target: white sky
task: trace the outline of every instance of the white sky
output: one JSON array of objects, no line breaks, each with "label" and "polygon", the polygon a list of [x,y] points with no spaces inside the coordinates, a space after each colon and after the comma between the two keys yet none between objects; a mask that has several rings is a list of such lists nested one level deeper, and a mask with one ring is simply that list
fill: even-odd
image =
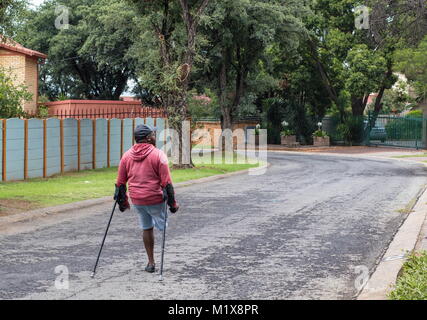
[{"label": "white sky", "polygon": [[29,3],[35,6],[39,5],[45,1],[43,0],[29,0]]}]

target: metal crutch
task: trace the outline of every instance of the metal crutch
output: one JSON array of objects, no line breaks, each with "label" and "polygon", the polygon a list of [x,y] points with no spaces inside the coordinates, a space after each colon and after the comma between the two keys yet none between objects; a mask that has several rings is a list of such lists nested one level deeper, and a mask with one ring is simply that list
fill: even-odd
[{"label": "metal crutch", "polygon": [[96,271],[96,270],[99,260],[104,244],[106,238],[113,216],[117,203],[117,199],[114,204],[114,206],[108,223],[107,228],[104,235],[100,249],[98,255],[95,266],[94,267],[93,271],[91,275],[91,278],[94,278]]},{"label": "metal crutch", "polygon": [[164,256],[165,243],[166,233],[167,224],[168,214],[167,201],[165,201],[165,223],[163,233],[162,247],[161,260],[160,273],[159,277],[159,281],[163,281],[163,274]]}]

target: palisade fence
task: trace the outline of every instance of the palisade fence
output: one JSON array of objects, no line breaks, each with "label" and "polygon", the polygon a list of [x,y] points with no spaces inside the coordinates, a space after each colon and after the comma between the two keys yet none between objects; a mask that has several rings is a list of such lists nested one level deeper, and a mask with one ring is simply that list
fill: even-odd
[{"label": "palisade fence", "polygon": [[[354,144],[373,146],[385,146],[411,148],[427,148],[427,118],[415,118],[406,116],[390,115],[380,115],[375,118],[375,123],[371,128],[371,119],[373,122],[372,114],[367,115],[356,119],[353,123],[353,138],[355,138]],[[323,128],[331,138],[332,144],[343,144],[345,139],[342,133],[338,130],[339,120],[337,117],[333,117],[327,116],[322,120]]]},{"label": "palisade fence", "polygon": [[140,124],[148,124],[157,127],[157,147],[161,149],[165,148],[167,120],[163,118],[89,119],[76,119],[72,118],[62,119],[53,118],[43,119],[23,119],[13,118],[0,120],[0,170],[2,181],[24,180],[29,178],[46,177],[65,172],[118,166],[122,156],[134,143],[133,132],[135,127]]}]

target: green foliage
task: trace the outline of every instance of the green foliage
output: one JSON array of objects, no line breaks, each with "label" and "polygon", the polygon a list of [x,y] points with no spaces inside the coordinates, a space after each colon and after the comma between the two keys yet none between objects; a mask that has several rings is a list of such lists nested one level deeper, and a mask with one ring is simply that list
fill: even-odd
[{"label": "green foliage", "polygon": [[373,51],[365,44],[355,44],[350,50],[345,60],[346,64],[343,69],[343,73],[339,76],[344,77],[342,80],[347,91],[351,93],[352,96],[359,97],[376,91],[384,80],[385,75],[387,71],[386,60],[379,51]]},{"label": "green foliage", "polygon": [[402,274],[398,277],[395,289],[387,296],[392,300],[427,300],[427,251],[422,251],[420,252],[411,254],[408,259],[403,265]]},{"label": "green foliage", "polygon": [[198,94],[196,90],[194,89],[189,92],[190,97],[188,103],[188,112],[191,117],[193,121],[197,121],[198,119],[209,118],[219,118],[219,109],[218,104],[217,97],[210,89],[206,89],[203,94]]},{"label": "green foliage", "polygon": [[281,131],[280,135],[283,136],[290,136],[295,135],[295,132],[293,130],[289,129],[285,129]]},{"label": "green foliage", "polygon": [[7,118],[20,117],[24,115],[22,108],[23,102],[32,100],[32,95],[27,91],[26,87],[22,85],[18,86],[14,85],[13,80],[8,74],[6,70],[0,68],[0,118]]},{"label": "green foliage", "polygon": [[422,101],[427,99],[427,35],[420,43],[417,48],[409,47],[402,49],[398,50],[395,55],[395,58],[397,62],[396,69],[404,73],[409,79],[411,84],[415,89],[418,97],[418,101]]},{"label": "green foliage", "polygon": [[24,19],[28,6],[28,0],[0,0],[0,35],[11,37],[15,36],[17,30],[20,26]]},{"label": "green foliage", "polygon": [[[212,2],[202,22],[202,30],[206,40],[202,47],[204,61],[203,68],[195,76],[199,81],[199,85],[207,86],[217,93],[223,119],[251,115],[258,115],[262,108],[264,99],[272,98],[263,96],[267,93],[280,89],[279,83],[283,77],[283,73],[277,72],[275,68],[281,60],[282,48],[297,48],[304,29],[301,19],[307,8],[302,1],[283,1],[275,0],[271,1],[255,0],[226,0]],[[275,139],[280,141],[280,129],[275,128]],[[232,123],[226,123],[227,127]],[[277,127],[276,123],[271,127]]]},{"label": "green foliage", "polygon": [[[121,94],[126,90],[128,79],[135,79],[135,62],[130,54],[130,49],[135,41],[134,36],[137,23],[134,10],[123,1],[105,0],[48,0],[36,10],[28,13],[27,22],[18,35],[17,40],[28,47],[48,54],[48,59],[41,69],[41,93],[52,99],[56,99],[60,96],[83,99],[109,99],[118,100]],[[67,6],[69,10],[69,28],[57,29],[54,23],[58,15],[55,11],[58,4]]]},{"label": "green foliage", "polygon": [[315,137],[326,137],[329,135],[324,131],[319,129],[317,130],[313,133],[314,138]]},{"label": "green foliage", "polygon": [[404,116],[407,118],[422,118],[423,116],[423,111],[421,110],[413,110],[409,112]]},{"label": "green foliage", "polygon": [[353,145],[353,143],[359,143],[363,142],[364,138],[364,120],[363,116],[358,116],[348,115],[343,123],[340,123],[337,127],[337,132],[346,144]]},{"label": "green foliage", "polygon": [[39,96],[38,98],[37,117],[40,118],[48,118],[49,116],[49,107],[45,104],[50,101],[49,100],[47,96]]},{"label": "green foliage", "polygon": [[[385,90],[382,100],[383,107],[381,111],[382,114],[389,114],[394,113],[392,114],[400,113],[404,111],[409,109],[414,106],[414,101],[408,93],[408,87],[406,83],[402,81],[398,81],[395,86],[396,88]],[[373,108],[368,108],[371,110]]]},{"label": "green foliage", "polygon": [[[309,42],[311,46],[311,55],[320,75],[329,97],[340,113],[341,121],[345,118],[347,105],[339,101],[343,91],[349,92],[352,115],[360,116],[364,113],[366,106],[364,98],[372,92],[381,92],[392,87],[397,78],[392,73],[394,64],[393,55],[399,42],[405,43],[416,42],[420,35],[425,34],[427,29],[423,25],[425,18],[426,7],[420,3],[404,1],[376,0],[361,1],[355,0],[320,0],[311,2],[315,14],[308,20],[307,25],[310,31],[309,36]],[[356,15],[354,8],[362,4],[370,7],[370,29],[356,29],[355,19]],[[378,102],[378,106],[380,111],[382,105]]]}]

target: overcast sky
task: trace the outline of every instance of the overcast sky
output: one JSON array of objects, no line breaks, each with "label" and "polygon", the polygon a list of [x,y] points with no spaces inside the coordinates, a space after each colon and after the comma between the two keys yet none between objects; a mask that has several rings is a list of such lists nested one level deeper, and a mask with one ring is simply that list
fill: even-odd
[{"label": "overcast sky", "polygon": [[36,6],[42,3],[43,2],[45,1],[43,0],[29,0],[30,4],[32,4]]}]

